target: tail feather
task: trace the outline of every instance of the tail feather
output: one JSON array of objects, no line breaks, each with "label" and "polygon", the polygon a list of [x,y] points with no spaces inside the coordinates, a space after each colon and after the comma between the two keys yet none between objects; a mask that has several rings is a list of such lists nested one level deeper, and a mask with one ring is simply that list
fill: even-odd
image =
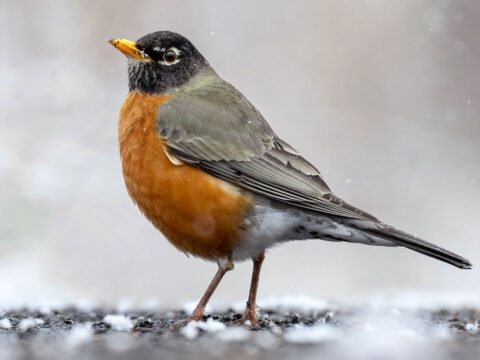
[{"label": "tail feather", "polygon": [[363,233],[389,241],[396,245],[405,247],[412,250],[447,263],[462,269],[471,269],[472,265],[470,261],[465,258],[431,243],[390,226],[381,223],[362,221],[354,221],[349,225],[352,225],[358,229]]}]

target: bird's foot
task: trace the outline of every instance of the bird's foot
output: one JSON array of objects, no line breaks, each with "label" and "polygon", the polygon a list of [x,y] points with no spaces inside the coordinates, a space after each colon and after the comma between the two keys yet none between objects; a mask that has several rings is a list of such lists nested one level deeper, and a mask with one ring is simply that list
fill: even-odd
[{"label": "bird's foot", "polygon": [[248,309],[244,317],[245,318],[245,322],[248,321],[250,322],[251,326],[251,327],[256,329],[261,327],[260,324],[259,320],[257,319],[256,312],[254,311],[252,312],[249,310]]},{"label": "bird's foot", "polygon": [[233,321],[234,324],[239,324],[246,325],[248,321],[250,323],[249,324],[253,329],[257,329],[261,327],[260,324],[259,320],[257,318],[257,314],[256,309],[252,309],[247,307],[244,314],[239,318]]},{"label": "bird's foot", "polygon": [[203,318],[203,312],[201,313],[196,313],[194,312],[189,316],[183,319],[177,320],[172,322],[168,327],[172,330],[177,331],[184,327],[188,324],[193,321],[201,321]]},{"label": "bird's foot", "polygon": [[197,307],[190,316],[186,319],[188,322],[193,321],[199,321],[203,319],[203,316],[205,312],[205,308],[203,307]]}]

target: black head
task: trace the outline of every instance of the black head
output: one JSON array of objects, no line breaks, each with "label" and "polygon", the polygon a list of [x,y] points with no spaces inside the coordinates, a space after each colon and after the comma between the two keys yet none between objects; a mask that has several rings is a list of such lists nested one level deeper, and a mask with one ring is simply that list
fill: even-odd
[{"label": "black head", "polygon": [[168,31],[159,31],[144,36],[140,38],[134,43],[127,40],[117,39],[110,41],[114,46],[129,57],[128,71],[130,91],[135,90],[155,94],[171,92],[188,82],[191,78],[206,69],[211,69],[207,61],[189,40],[179,34]]}]

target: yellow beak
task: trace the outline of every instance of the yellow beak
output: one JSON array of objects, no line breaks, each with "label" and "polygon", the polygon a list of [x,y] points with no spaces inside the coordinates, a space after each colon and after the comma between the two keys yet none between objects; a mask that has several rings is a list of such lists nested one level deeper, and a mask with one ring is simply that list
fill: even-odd
[{"label": "yellow beak", "polygon": [[109,40],[109,43],[113,45],[117,49],[127,56],[140,61],[146,62],[150,61],[149,56],[144,53],[137,48],[136,43],[125,39],[118,38],[116,39]]}]

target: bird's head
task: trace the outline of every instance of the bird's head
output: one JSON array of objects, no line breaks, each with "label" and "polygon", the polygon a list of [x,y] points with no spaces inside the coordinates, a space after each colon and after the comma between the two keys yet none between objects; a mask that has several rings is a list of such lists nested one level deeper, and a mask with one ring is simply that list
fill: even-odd
[{"label": "bird's head", "polygon": [[144,36],[140,38],[135,42],[123,39],[113,39],[109,41],[112,45],[128,57],[129,61],[128,65],[129,87],[130,91],[139,91],[151,94],[160,94],[171,93],[176,91],[196,75],[206,70],[212,71],[207,61],[190,41],[184,37],[176,33],[168,31],[159,31]]}]

